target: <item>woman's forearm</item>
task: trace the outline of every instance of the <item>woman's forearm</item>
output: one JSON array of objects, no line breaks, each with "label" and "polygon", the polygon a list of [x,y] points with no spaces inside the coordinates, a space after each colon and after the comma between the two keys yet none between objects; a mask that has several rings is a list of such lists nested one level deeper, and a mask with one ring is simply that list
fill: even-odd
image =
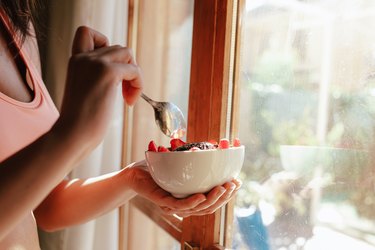
[{"label": "woman's forearm", "polygon": [[54,231],[66,227],[86,222],[114,209],[125,203],[137,194],[130,188],[130,179],[132,175],[132,169],[128,167],[123,170],[97,177],[90,178],[85,180],[79,179],[67,180],[61,183],[56,187],[39,207],[34,211],[39,227],[48,231]]},{"label": "woman's forearm", "polygon": [[63,133],[57,133],[55,129],[51,130],[31,144],[10,157],[4,161],[0,163],[0,240],[15,226],[23,219],[25,215],[37,207],[55,186],[59,184],[76,163],[82,158],[89,149],[85,148],[89,145],[81,145],[74,138],[68,137],[61,138],[59,135]]}]

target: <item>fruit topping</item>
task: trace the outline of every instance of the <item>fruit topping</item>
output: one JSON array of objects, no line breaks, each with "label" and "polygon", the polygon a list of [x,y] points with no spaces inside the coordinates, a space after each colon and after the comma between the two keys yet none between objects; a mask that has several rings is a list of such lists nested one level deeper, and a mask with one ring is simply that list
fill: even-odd
[{"label": "fruit topping", "polygon": [[199,148],[201,150],[215,149],[216,147],[215,145],[208,142],[196,142],[194,143],[187,143],[182,146],[179,147],[174,150],[177,151],[187,151],[191,149],[192,148]]},{"label": "fruit topping", "polygon": [[157,151],[160,152],[170,152],[167,148],[163,146],[159,146]]},{"label": "fruit topping", "polygon": [[229,140],[224,138],[225,139],[221,139],[218,145],[218,148],[221,149],[228,149],[230,146]]},{"label": "fruit topping", "polygon": [[171,147],[171,151],[173,151],[177,148],[182,146],[186,144],[185,142],[180,139],[176,138],[177,139],[171,139],[170,143]]},{"label": "fruit topping", "polygon": [[199,142],[187,143],[178,138],[174,138],[170,140],[170,147],[159,146],[158,147],[154,141],[150,141],[148,147],[148,151],[159,152],[185,151],[195,151],[215,149],[227,149],[231,147],[240,147],[241,143],[239,139],[237,138],[233,139],[232,144],[230,144],[229,140],[225,138],[221,139],[218,144],[215,140],[210,140],[207,142]]},{"label": "fruit topping", "polygon": [[148,151],[158,152],[157,151],[157,147],[154,141],[150,141],[148,145]]},{"label": "fruit topping", "polygon": [[233,141],[233,146],[236,147],[242,146],[241,145],[241,143],[239,138],[235,138]]}]

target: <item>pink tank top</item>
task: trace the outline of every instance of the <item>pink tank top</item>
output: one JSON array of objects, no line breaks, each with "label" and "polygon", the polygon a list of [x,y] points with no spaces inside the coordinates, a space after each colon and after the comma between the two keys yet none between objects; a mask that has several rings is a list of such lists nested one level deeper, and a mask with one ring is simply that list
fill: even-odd
[{"label": "pink tank top", "polygon": [[[20,49],[20,54],[25,64],[30,77],[34,93],[34,97],[32,101],[27,103],[18,101],[0,92],[0,162],[31,143],[49,130],[58,118],[59,114],[48,92],[38,71],[26,51],[18,44],[17,45]],[[0,7],[0,17],[5,26],[11,34],[14,34],[8,18]]]}]

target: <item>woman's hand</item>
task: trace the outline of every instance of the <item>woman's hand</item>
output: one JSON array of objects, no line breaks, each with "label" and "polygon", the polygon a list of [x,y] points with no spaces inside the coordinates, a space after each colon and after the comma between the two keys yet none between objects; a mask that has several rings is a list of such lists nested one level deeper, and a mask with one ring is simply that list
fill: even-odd
[{"label": "woman's hand", "polygon": [[224,205],[230,200],[241,186],[240,180],[235,179],[220,186],[217,186],[206,194],[195,194],[183,199],[174,198],[171,194],[159,187],[154,181],[148,171],[135,167],[132,170],[131,184],[130,184],[135,192],[159,206],[166,214],[175,214],[181,217],[188,217],[194,215],[200,215],[211,214]]},{"label": "woman's hand", "polygon": [[77,29],[73,43],[72,52],[72,56],[69,62],[65,91],[60,118],[57,125],[62,134],[71,135],[82,143],[87,143],[91,146],[95,145],[101,141],[112,113],[116,93],[116,89],[119,83],[123,82],[123,91],[125,99],[128,104],[132,105],[140,95],[142,87],[142,80],[140,70],[136,64],[130,49],[118,45],[112,46],[108,46],[108,41],[105,36],[96,31],[86,27],[81,27]]}]

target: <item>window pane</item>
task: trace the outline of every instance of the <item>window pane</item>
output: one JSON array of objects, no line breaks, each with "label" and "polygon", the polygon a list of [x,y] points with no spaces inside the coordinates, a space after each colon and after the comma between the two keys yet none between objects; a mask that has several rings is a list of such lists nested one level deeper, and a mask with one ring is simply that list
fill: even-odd
[{"label": "window pane", "polygon": [[375,153],[375,97],[375,2],[371,0],[295,0],[283,1],[247,0],[243,18],[240,55],[240,83],[241,87],[239,136],[246,147],[245,163],[241,174],[244,184],[237,197],[235,212],[236,233],[233,242],[233,249],[375,249],[375,174],[374,163],[369,157]]}]

